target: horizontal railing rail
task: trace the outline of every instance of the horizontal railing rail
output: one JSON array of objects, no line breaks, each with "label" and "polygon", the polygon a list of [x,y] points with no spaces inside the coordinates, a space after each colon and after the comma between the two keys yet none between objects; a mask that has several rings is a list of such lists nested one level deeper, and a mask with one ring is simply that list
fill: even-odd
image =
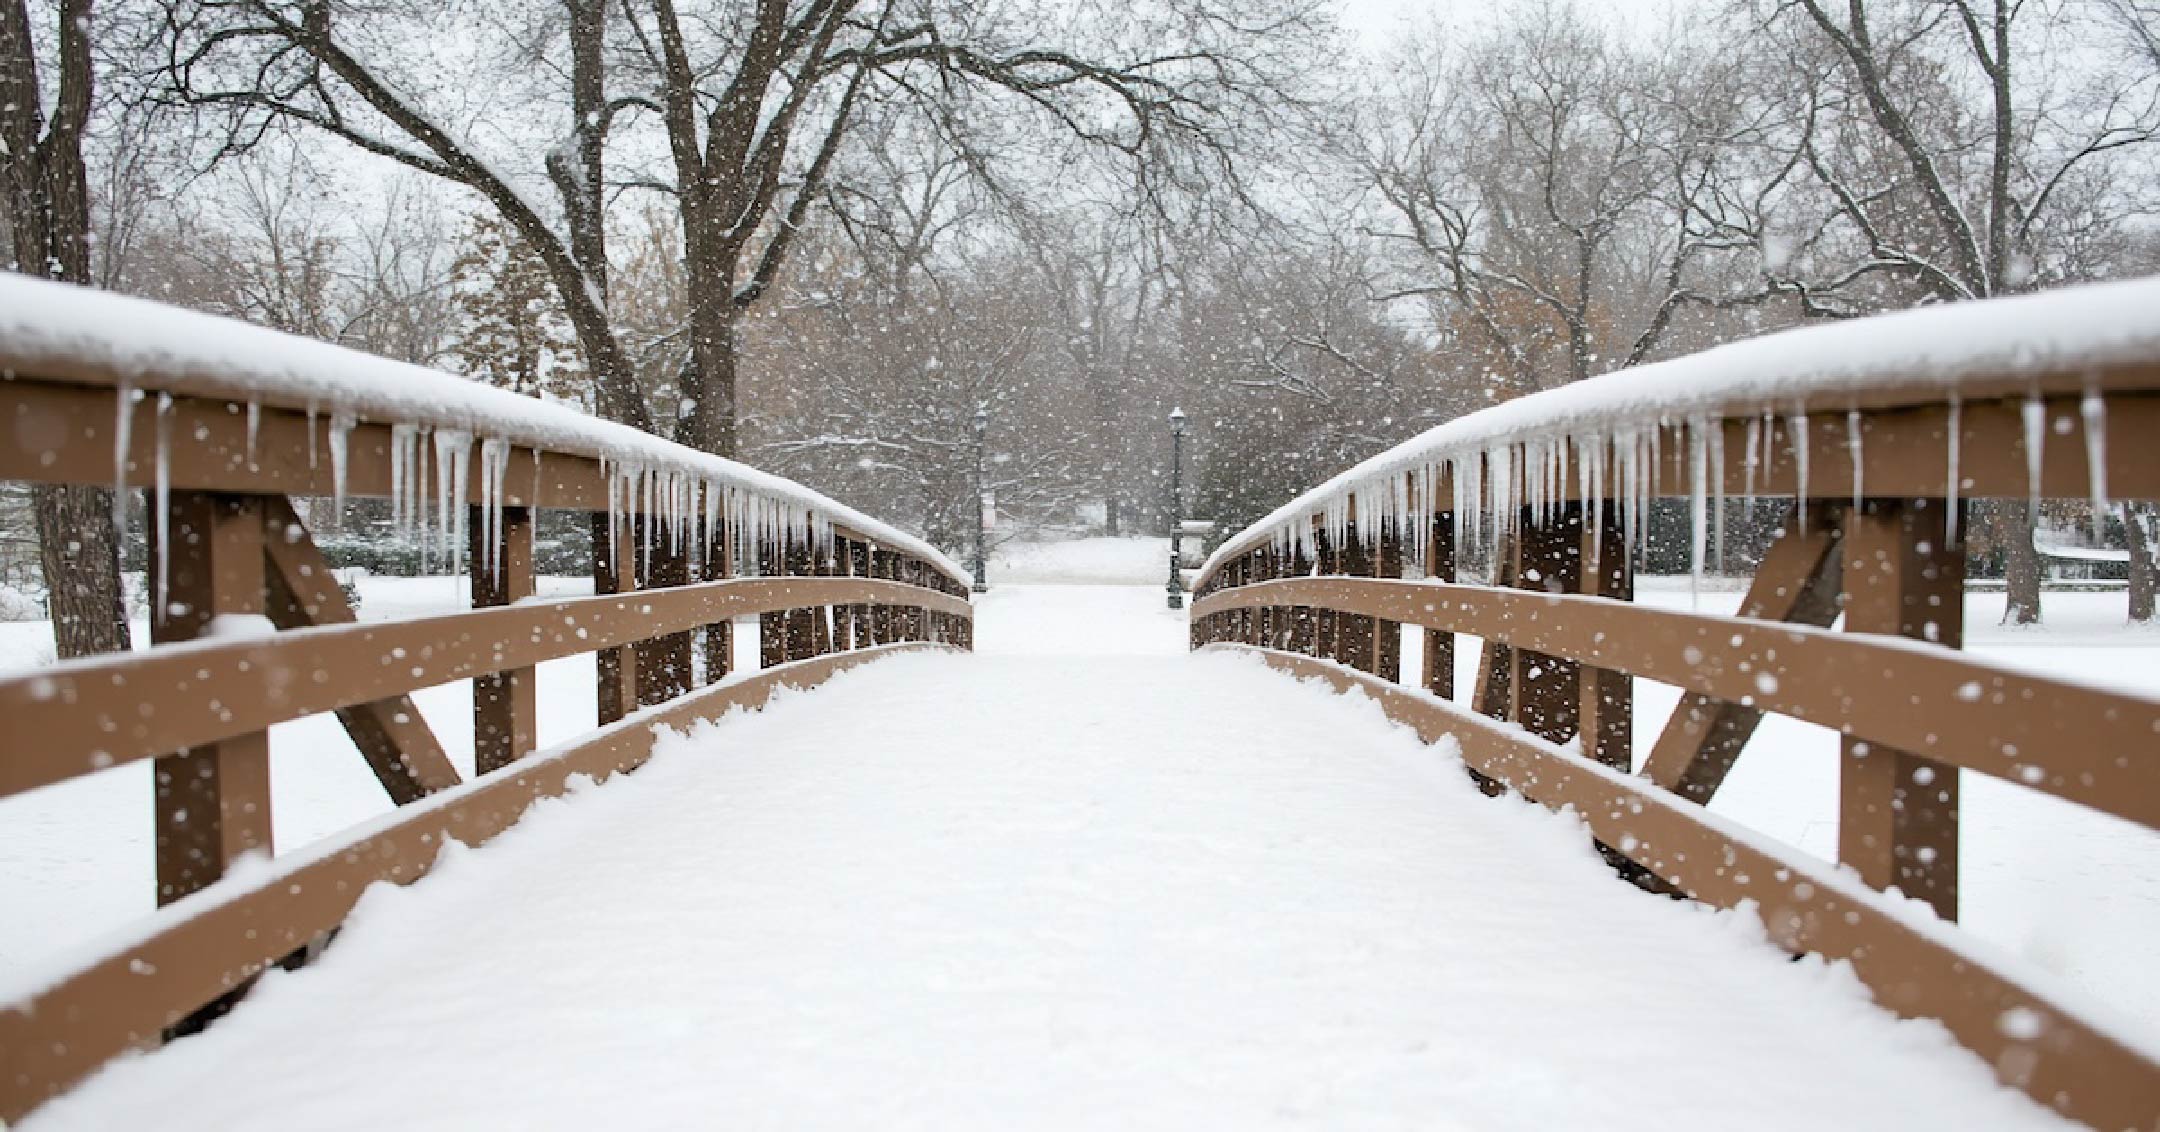
[{"label": "horizontal railing rail", "polygon": [[[1951,307],[1771,336],[1525,398],[1459,419],[1362,463],[1227,539],[1197,573],[1192,646],[1250,651],[1284,671],[1364,691],[1432,741],[1451,735],[1480,785],[1579,813],[1622,874],[1649,888],[1732,908],[1751,902],[1781,946],[1848,961],[1888,1009],[1941,1020],[2007,1083],[2071,1117],[2108,1129],[2160,1124],[2160,1063],[2155,1051],[1959,932],[1960,771],[1974,771],[2152,829],[2160,826],[2160,701],[2005,667],[1962,653],[1966,554],[1975,499],[2006,510],[2061,496],[2084,501],[2097,518],[2122,501],[2160,500],[2160,458],[2140,439],[2160,427],[2160,282],[2147,281]],[[1709,814],[1711,802],[1767,713],[1835,731],[1840,749],[1838,870]],[[1654,500],[1688,499],[1695,570],[1711,555],[1728,501],[1753,499],[1786,512],[1734,617],[1649,609],[1632,604]],[[1636,767],[1634,679],[1678,687],[1682,700]],[[1482,641],[1467,706],[1456,701],[1458,633]],[[1415,688],[1403,688],[1406,633],[1416,635],[1425,669]],[[1457,568],[1474,559],[1490,569],[1492,585],[1462,584]]]},{"label": "horizontal railing rail", "polygon": [[[642,764],[655,735],[900,651],[973,647],[969,576],[933,547],[795,483],[559,407],[436,372],[158,305],[0,274],[0,480],[96,486],[145,496],[151,646],[143,651],[70,660],[0,680],[0,799],[149,761],[159,910],[116,944],[69,957],[27,985],[0,984],[0,1123],[15,1120],[122,1050],[201,1027],[231,1005],[265,965],[301,959],[324,941],[368,883],[410,881],[426,871],[445,838],[477,844],[577,775],[604,777]],[[268,760],[273,726],[332,712],[398,810],[290,856],[275,856]],[[348,499],[388,499],[399,535],[469,582],[471,609],[360,623],[316,537],[340,522]],[[598,731],[538,755],[538,665],[592,653]],[[541,511],[585,512],[594,595],[541,600],[535,563]],[[466,779],[410,696],[424,688],[471,681],[474,777]],[[738,671],[735,622],[756,618],[756,672]],[[247,854],[272,858],[252,879],[226,875]]]}]

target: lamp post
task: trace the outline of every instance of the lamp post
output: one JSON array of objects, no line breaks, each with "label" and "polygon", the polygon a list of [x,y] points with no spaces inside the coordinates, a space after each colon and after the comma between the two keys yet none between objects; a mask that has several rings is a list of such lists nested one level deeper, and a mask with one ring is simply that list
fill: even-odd
[{"label": "lamp post", "polygon": [[973,500],[976,517],[972,591],[983,594],[987,589],[985,554],[986,532],[986,517],[983,504],[983,467],[985,438],[989,416],[986,406],[979,405],[973,417],[975,444],[974,489]]},{"label": "lamp post", "polygon": [[1181,486],[1182,440],[1184,434],[1185,416],[1180,408],[1174,407],[1168,418],[1173,438],[1173,455],[1171,488],[1169,574],[1166,588],[1168,609],[1183,609],[1184,599],[1181,572],[1182,491]]}]

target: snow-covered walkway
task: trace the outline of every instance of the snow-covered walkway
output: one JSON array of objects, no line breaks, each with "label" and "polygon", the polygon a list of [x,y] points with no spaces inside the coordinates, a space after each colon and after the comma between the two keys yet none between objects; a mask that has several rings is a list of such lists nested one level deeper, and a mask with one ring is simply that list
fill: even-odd
[{"label": "snow-covered walkway", "polygon": [[[2009,1092],[1932,1025],[1892,1021],[1844,973],[1773,952],[1748,920],[1641,894],[1611,878],[1576,825],[1527,805],[1483,798],[1444,748],[1424,746],[1365,702],[1337,697],[1229,655],[1188,656],[1158,589],[1135,586],[1001,587],[982,604],[979,655],[895,657],[668,743],[639,774],[540,810],[492,845],[456,858],[413,888],[374,890],[315,967],[270,977],[241,1009],[204,1035],[116,1065],[32,1119],[29,1128],[1137,1128],[1868,1128],[2048,1126],[2053,1118]],[[1124,655],[1073,655],[1120,642]]]}]

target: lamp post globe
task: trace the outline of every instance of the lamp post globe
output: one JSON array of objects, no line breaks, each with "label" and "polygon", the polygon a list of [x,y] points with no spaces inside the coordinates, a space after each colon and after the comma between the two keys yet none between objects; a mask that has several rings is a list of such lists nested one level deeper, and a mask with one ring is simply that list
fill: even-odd
[{"label": "lamp post globe", "polygon": [[1173,450],[1169,526],[1169,572],[1166,587],[1168,609],[1183,609],[1184,601],[1181,568],[1182,487],[1181,480],[1182,446],[1186,417],[1181,408],[1174,407],[1168,418],[1173,439]]},{"label": "lamp post globe", "polygon": [[985,512],[983,491],[984,475],[984,447],[989,415],[986,405],[979,404],[972,418],[975,440],[973,490],[973,501],[976,519],[973,566],[973,593],[987,592],[986,562],[985,557],[987,516]]}]

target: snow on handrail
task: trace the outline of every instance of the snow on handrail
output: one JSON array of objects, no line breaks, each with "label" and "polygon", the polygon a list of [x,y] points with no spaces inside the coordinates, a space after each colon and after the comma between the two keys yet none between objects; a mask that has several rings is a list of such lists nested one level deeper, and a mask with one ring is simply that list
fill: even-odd
[{"label": "snow on handrail", "polygon": [[821,540],[837,525],[926,561],[958,581],[968,574],[933,546],[793,481],[562,406],[481,384],[455,375],[253,325],[141,299],[0,272],[0,379],[39,378],[112,384],[123,398],[154,392],[195,395],[324,414],[331,420],[333,447],[354,423],[365,421],[432,430],[462,461],[477,440],[485,463],[491,451],[506,443],[599,460],[610,468],[611,493],[628,502],[649,494],[668,499],[668,485],[697,485],[716,510],[724,496],[731,516],[747,517],[753,526],[792,521],[798,511],[809,519]]},{"label": "snow on handrail", "polygon": [[[2084,394],[2092,405],[2105,392],[2160,392],[2160,276],[1989,300],[1930,306],[1861,320],[1782,331],[1524,396],[1447,422],[1364,461],[1302,494],[1227,540],[1200,567],[1203,584],[1223,563],[1267,544],[1309,550],[1312,517],[1324,515],[1338,537],[1350,513],[1406,517],[1412,495],[1424,495],[1445,478],[1453,483],[1456,522],[1497,531],[1516,507],[1539,502],[1522,494],[1566,487],[1566,476],[1586,477],[1583,494],[1635,500],[1655,461],[1659,432],[1678,426],[1699,442],[1710,422],[1831,411],[1860,411],[1998,397]],[[1570,460],[1570,451],[1609,444],[1615,454],[1613,479],[1605,481],[1599,461]],[[1401,528],[1416,539],[1422,524]]]}]

